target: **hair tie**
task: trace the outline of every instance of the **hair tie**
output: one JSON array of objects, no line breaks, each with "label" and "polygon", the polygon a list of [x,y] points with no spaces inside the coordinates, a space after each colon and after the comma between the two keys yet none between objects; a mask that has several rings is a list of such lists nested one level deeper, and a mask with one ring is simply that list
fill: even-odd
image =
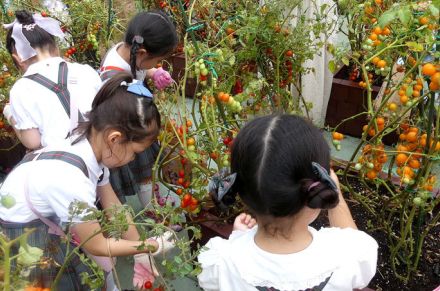
[{"label": "hair tie", "polygon": [[144,41],[144,38],[143,37],[139,35],[136,35],[133,37],[132,44],[136,44],[134,43],[141,45],[143,45]]},{"label": "hair tie", "polygon": [[319,185],[321,183],[318,181],[313,182],[308,188],[307,191],[309,192],[315,187]]},{"label": "hair tie", "polygon": [[35,23],[31,24],[23,25],[16,19],[11,23],[7,24],[3,24],[4,29],[12,29],[12,33],[11,37],[15,40],[15,46],[17,53],[20,57],[23,62],[37,55],[37,52],[32,47],[27,39],[23,33],[23,27],[27,31],[32,31],[35,27],[37,25],[45,31],[50,34],[61,39],[63,39],[65,35],[64,34],[60,27],[60,22],[52,18],[48,17],[44,17],[39,14],[35,14],[32,16]]}]

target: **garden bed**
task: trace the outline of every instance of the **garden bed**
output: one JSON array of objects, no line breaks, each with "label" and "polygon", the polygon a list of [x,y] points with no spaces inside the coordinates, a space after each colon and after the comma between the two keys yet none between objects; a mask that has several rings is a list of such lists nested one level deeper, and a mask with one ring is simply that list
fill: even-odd
[{"label": "garden bed", "polygon": [[[376,239],[379,246],[378,253],[378,261],[376,274],[368,287],[377,291],[399,290],[424,291],[429,291],[433,290],[440,285],[440,239],[440,224],[436,226],[426,238],[424,244],[424,251],[420,259],[419,268],[419,272],[406,284],[396,278],[391,267],[389,257],[390,255],[387,238],[384,232],[379,230],[373,231],[369,230],[368,225],[374,218],[367,212],[363,206],[353,199],[346,197],[346,199],[354,219],[359,229],[367,232]],[[323,226],[328,226],[328,220],[324,211],[312,225],[314,227],[318,229]],[[357,180],[351,179],[350,183],[354,191],[361,194],[366,191],[362,184]],[[371,225],[375,225],[374,220]]]}]

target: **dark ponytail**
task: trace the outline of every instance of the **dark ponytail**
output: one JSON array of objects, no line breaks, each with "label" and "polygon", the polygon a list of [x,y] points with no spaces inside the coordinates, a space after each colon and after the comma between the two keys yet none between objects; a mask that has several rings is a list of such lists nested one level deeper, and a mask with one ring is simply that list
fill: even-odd
[{"label": "dark ponytail", "polygon": [[165,56],[171,53],[177,45],[178,41],[175,25],[173,23],[166,13],[161,10],[153,10],[146,12],[141,12],[132,18],[128,26],[124,39],[125,43],[131,46],[130,55],[130,65],[133,76],[136,76],[136,54],[138,49],[142,48],[146,50],[150,57],[156,57]]},{"label": "dark ponytail", "polygon": [[231,161],[231,172],[237,173],[236,183],[234,187],[242,200],[255,214],[267,217],[284,217],[296,215],[305,205],[311,208],[326,209],[334,207],[338,201],[338,193],[320,179],[313,171],[312,162],[316,162],[328,171],[330,167],[330,149],[320,130],[301,117],[292,115],[271,115],[258,118],[250,122],[242,128],[233,143]]},{"label": "dark ponytail", "polygon": [[153,102],[151,98],[143,97],[127,91],[127,85],[124,84],[134,81],[130,73],[122,72],[117,74],[107,81],[101,88],[97,94],[92,104],[92,109],[86,116],[87,121],[80,124],[75,132],[80,135],[74,143],[84,138],[89,137],[93,128],[100,132],[109,129],[114,129],[120,131],[124,136],[125,142],[138,142],[150,136],[154,136],[158,134],[161,124],[160,115],[156,106]]},{"label": "dark ponytail", "polygon": [[[57,51],[57,47],[56,42],[53,36],[37,25],[31,30],[22,29],[22,33],[29,42],[32,48],[39,48],[43,50],[48,50],[52,54]],[[31,13],[27,11],[23,10],[19,10],[15,12],[15,14],[17,20],[20,24],[25,25],[34,24],[35,22]],[[10,54],[14,53],[15,47],[15,41],[12,37],[12,29],[10,29],[7,34],[6,39],[6,47]]]}]

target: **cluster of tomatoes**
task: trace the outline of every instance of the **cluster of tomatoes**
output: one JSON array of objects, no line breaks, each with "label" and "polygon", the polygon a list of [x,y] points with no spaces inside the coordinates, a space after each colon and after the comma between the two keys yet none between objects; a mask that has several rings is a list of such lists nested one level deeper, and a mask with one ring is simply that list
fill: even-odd
[{"label": "cluster of tomatoes", "polygon": [[344,136],[343,134],[335,131],[335,132],[332,133],[332,140],[333,144],[338,152],[341,148],[341,140],[343,140]]},{"label": "cluster of tomatoes", "polygon": [[[385,127],[385,119],[382,117],[377,117],[375,121],[375,123],[377,126],[377,132],[381,132]],[[367,132],[367,134],[371,137],[372,137],[376,135],[376,128],[373,124],[373,126],[364,125],[363,128],[363,132]]]},{"label": "cluster of tomatoes", "polygon": [[242,111],[242,107],[240,102],[234,99],[234,97],[227,93],[221,92],[219,92],[217,96],[218,100],[227,105],[231,112],[236,113]]},{"label": "cluster of tomatoes", "polygon": [[160,287],[153,288],[153,283],[150,281],[145,281],[144,284],[143,288],[147,290],[158,291],[163,291],[165,290],[163,286],[158,286]]},{"label": "cluster of tomatoes", "polygon": [[[373,84],[373,77],[374,77],[372,73],[368,73],[368,78],[369,84]],[[367,84],[364,80],[359,82],[359,86],[362,88],[366,88],[367,86]]]},{"label": "cluster of tomatoes", "polygon": [[423,65],[422,70],[422,74],[430,78],[429,89],[432,91],[438,91],[440,88],[440,64],[437,64],[427,63]]},{"label": "cluster of tomatoes", "polygon": [[190,212],[194,212],[197,211],[199,207],[199,203],[198,199],[191,195],[189,191],[189,187],[191,186],[191,173],[186,173],[185,166],[189,161],[183,156],[185,151],[181,151],[181,157],[180,161],[181,165],[181,168],[178,173],[179,178],[178,178],[177,182],[180,187],[175,190],[176,194],[181,197],[181,208],[186,210]]},{"label": "cluster of tomatoes", "polygon": [[382,143],[375,145],[366,144],[362,150],[362,154],[359,158],[357,163],[355,165],[355,170],[361,170],[365,178],[370,180],[374,180],[382,170],[383,166],[388,160],[387,156],[384,150],[384,146]]}]

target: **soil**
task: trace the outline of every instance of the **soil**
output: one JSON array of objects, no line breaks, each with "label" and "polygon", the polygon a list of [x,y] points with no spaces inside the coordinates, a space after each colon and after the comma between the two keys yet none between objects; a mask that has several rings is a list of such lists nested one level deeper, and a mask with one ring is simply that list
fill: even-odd
[{"label": "soil", "polygon": [[[386,236],[382,231],[370,231],[367,226],[367,221],[373,221],[373,219],[362,205],[346,196],[346,199],[352,213],[354,219],[359,229],[365,231],[375,238],[378,243],[379,247],[377,270],[376,275],[370,283],[369,288],[378,291],[393,291],[398,290],[404,291],[408,290],[415,291],[431,291],[440,285],[440,223],[434,227],[424,241],[424,251],[420,260],[418,273],[413,276],[407,284],[405,284],[394,276],[389,260],[390,253],[388,248],[388,244]],[[312,225],[316,228],[328,225],[328,219],[324,212]],[[352,185],[359,194],[364,190],[359,182],[353,181]]]}]

